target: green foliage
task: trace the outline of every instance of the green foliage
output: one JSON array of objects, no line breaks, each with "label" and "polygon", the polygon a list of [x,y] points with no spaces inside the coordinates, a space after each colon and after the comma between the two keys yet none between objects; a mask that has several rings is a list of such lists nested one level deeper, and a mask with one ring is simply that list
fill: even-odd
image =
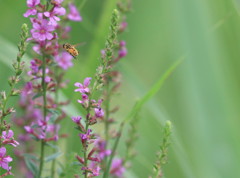
[{"label": "green foliage", "polygon": [[38,161],[38,160],[34,155],[28,154],[24,154],[24,156],[23,154],[24,158],[27,168],[31,171],[33,175],[36,175],[38,172],[38,166],[36,165],[36,161]]},{"label": "green foliage", "polygon": [[162,142],[160,146],[160,151],[157,155],[157,160],[155,164],[154,165],[154,176],[155,178],[159,178],[163,177],[163,172],[162,167],[167,163],[168,149],[168,148],[170,144],[170,137],[171,133],[172,125],[170,121],[166,121],[166,123],[164,127],[163,133],[163,137]]},{"label": "green foliage", "polygon": [[182,58],[178,60],[171,66],[169,68],[151,88],[141,99],[137,101],[129,114],[125,119],[124,121],[127,122],[131,121],[131,119],[135,117],[138,112],[139,112],[143,105],[153,97],[161,88],[164,83],[168,78],[170,75],[178,66],[182,62],[184,58]]}]

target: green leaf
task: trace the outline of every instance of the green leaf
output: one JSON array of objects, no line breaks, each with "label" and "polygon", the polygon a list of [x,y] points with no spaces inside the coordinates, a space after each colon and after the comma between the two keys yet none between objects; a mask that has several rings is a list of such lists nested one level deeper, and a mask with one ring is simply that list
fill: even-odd
[{"label": "green leaf", "polygon": [[32,175],[37,175],[38,171],[38,167],[34,161],[32,160],[38,160],[35,156],[28,154],[24,154],[24,158],[27,168],[34,174]]},{"label": "green leaf", "polygon": [[32,97],[33,100],[42,96],[42,93],[38,93]]},{"label": "green leaf", "polygon": [[54,145],[50,143],[45,143],[46,145],[56,150],[60,150],[60,148],[56,145]]},{"label": "green leaf", "polygon": [[37,161],[39,160],[36,156],[31,154],[26,153],[22,155],[25,157],[23,158],[31,159]]},{"label": "green leaf", "polygon": [[178,60],[171,66],[169,68],[152,87],[141,99],[137,101],[133,107],[133,108],[129,114],[124,120],[124,122],[129,122],[140,110],[143,105],[148,101],[160,90],[164,83],[172,73],[182,62],[185,58],[186,57],[183,57]]},{"label": "green leaf", "polygon": [[62,155],[64,154],[61,152],[57,152],[47,157],[46,156],[44,160],[46,161],[44,162],[47,162],[51,161],[61,156]]}]

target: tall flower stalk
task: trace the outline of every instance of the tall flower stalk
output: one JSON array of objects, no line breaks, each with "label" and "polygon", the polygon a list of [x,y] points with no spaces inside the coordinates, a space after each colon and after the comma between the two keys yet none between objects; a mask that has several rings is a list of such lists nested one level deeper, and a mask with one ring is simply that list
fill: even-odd
[{"label": "tall flower stalk", "polygon": [[19,95],[21,91],[15,87],[20,82],[20,75],[22,74],[24,66],[24,62],[22,62],[22,58],[25,53],[27,47],[28,29],[27,25],[23,23],[21,30],[20,36],[21,40],[18,46],[18,50],[19,50],[17,57],[16,62],[13,63],[13,67],[15,72],[14,76],[10,77],[8,82],[10,87],[9,91],[7,93],[4,91],[1,92],[0,113],[0,120],[1,118],[0,127],[0,134],[1,132],[0,141],[0,165],[3,169],[7,170],[7,172],[0,176],[1,177],[3,177],[12,174],[10,171],[12,167],[7,164],[13,160],[10,156],[6,156],[6,145],[10,145],[15,147],[19,145],[19,144],[14,138],[14,132],[9,128],[11,128],[10,124],[8,124],[6,120],[5,120],[7,116],[15,112],[14,108],[8,106],[8,102],[11,97]]},{"label": "tall flower stalk", "polygon": [[[29,8],[24,15],[26,17],[32,17],[30,18],[32,25],[30,41],[34,44],[33,49],[37,55],[30,63],[30,70],[28,74],[31,80],[29,83],[30,88],[29,93],[32,97],[30,99],[35,108],[43,110],[35,119],[34,119],[24,127],[26,131],[31,137],[40,142],[40,154],[39,159],[34,158],[39,161],[39,166],[36,166],[34,161],[30,160],[25,157],[27,167],[30,163],[35,165],[36,169],[32,169],[32,166],[28,168],[31,169],[33,175],[40,178],[43,174],[45,156],[45,146],[52,146],[56,150],[56,146],[47,143],[52,141],[56,142],[61,137],[66,137],[66,134],[60,135],[58,133],[60,128],[59,121],[63,119],[66,116],[64,112],[60,107],[68,102],[58,100],[58,91],[65,86],[65,81],[63,81],[64,70],[65,71],[72,66],[72,56],[66,52],[64,52],[59,42],[68,38],[68,34],[71,29],[67,26],[65,26],[65,22],[69,20],[76,21],[82,21],[81,17],[73,3],[69,4],[69,9],[68,13],[62,5],[63,0],[53,0],[44,2],[40,2],[40,0],[27,0],[27,5]],[[51,174],[53,177],[55,171],[54,160],[58,157],[50,155],[53,162]],[[64,20],[61,25],[61,21],[60,16],[63,16]],[[58,155],[57,153],[52,155]]]},{"label": "tall flower stalk", "polygon": [[[157,159],[155,165],[154,163],[153,173],[153,177],[158,178],[162,178],[163,176],[163,166],[167,163],[168,157],[168,149],[170,145],[170,138],[172,130],[172,125],[170,121],[166,121],[165,125],[163,129],[163,137],[162,142],[160,146],[160,150],[157,154]],[[149,177],[152,178],[152,176]]]}]

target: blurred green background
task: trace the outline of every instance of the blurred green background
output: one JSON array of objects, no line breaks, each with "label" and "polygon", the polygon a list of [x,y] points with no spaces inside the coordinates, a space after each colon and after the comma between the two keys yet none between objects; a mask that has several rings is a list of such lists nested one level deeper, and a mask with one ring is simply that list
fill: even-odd
[{"label": "blurred green background", "polygon": [[[119,69],[123,75],[123,84],[119,95],[115,96],[114,103],[122,106],[116,117],[121,120],[128,114],[135,101],[146,93],[150,88],[175,61],[184,56],[187,57],[184,61],[165,83],[160,92],[149,102],[143,108],[139,115],[139,138],[136,145],[138,155],[133,162],[133,167],[128,172],[126,177],[139,177],[146,178],[152,170],[152,166],[155,160],[155,154],[161,141],[162,125],[167,118],[173,122],[173,130],[172,143],[169,154],[169,162],[164,168],[165,177],[176,178],[233,178],[240,177],[239,167],[240,163],[240,93],[240,69],[240,21],[239,14],[240,0],[153,0],[149,1],[133,0],[133,10],[128,16],[127,21],[129,25],[127,31],[119,38],[127,40],[128,56],[120,62]],[[80,60],[74,61],[74,67],[69,70],[66,77],[70,79],[69,87],[64,91],[65,95],[73,100],[72,104],[77,106],[76,100],[79,96],[73,93],[73,82],[80,81],[87,76],[93,76],[98,62],[99,52],[104,46],[104,42],[107,36],[111,12],[115,5],[116,0],[87,0],[86,4],[80,12],[84,20],[80,23],[71,23],[72,29],[70,43],[86,42],[85,46],[81,47]],[[26,9],[25,1],[18,1],[0,0],[0,20],[1,24],[0,33],[0,71],[1,91],[7,87],[5,79],[12,74],[8,63],[15,59],[17,51],[16,46],[19,40],[19,32],[22,24],[30,21],[22,16]],[[63,142],[66,152],[72,149],[79,153],[77,131],[72,131],[73,125],[69,119],[65,119],[64,130],[76,136]],[[122,156],[125,151],[124,141],[128,136],[124,135],[118,151]],[[80,0],[76,0],[76,4],[81,4]]]}]

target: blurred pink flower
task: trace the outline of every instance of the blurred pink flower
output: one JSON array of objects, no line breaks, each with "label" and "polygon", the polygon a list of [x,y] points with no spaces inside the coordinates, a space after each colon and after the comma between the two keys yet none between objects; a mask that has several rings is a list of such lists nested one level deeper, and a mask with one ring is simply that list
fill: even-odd
[{"label": "blurred pink flower", "polygon": [[55,61],[57,62],[58,66],[65,70],[69,69],[68,68],[73,66],[72,60],[73,58],[71,55],[66,52],[62,52],[62,53],[56,56],[55,57]]},{"label": "blurred pink flower", "polygon": [[14,132],[12,130],[8,130],[8,132],[4,131],[2,133],[2,137],[3,141],[2,139],[2,144],[9,144],[15,147],[19,145],[19,144],[15,139],[14,141],[14,137],[12,136],[14,136]]},{"label": "blurred pink flower", "polygon": [[8,163],[12,161],[12,158],[9,156],[5,156],[6,152],[6,148],[5,147],[1,147],[0,150],[0,167],[2,167],[4,169],[9,171],[9,170],[12,168],[8,166]]},{"label": "blurred pink flower", "polygon": [[24,12],[24,17],[27,17],[31,15],[36,15],[37,13],[37,11],[35,7],[39,4],[40,4],[40,0],[27,0],[27,6],[31,8],[27,10],[25,14]]},{"label": "blurred pink flower", "polygon": [[67,16],[69,20],[76,21],[82,21],[82,17],[81,17],[79,12],[74,4],[70,3],[69,6],[70,12]]},{"label": "blurred pink flower", "polygon": [[117,158],[113,160],[110,171],[110,174],[114,175],[120,178],[121,177],[123,177],[123,173],[125,172],[125,168],[123,167],[123,163],[121,159],[117,159]]}]

